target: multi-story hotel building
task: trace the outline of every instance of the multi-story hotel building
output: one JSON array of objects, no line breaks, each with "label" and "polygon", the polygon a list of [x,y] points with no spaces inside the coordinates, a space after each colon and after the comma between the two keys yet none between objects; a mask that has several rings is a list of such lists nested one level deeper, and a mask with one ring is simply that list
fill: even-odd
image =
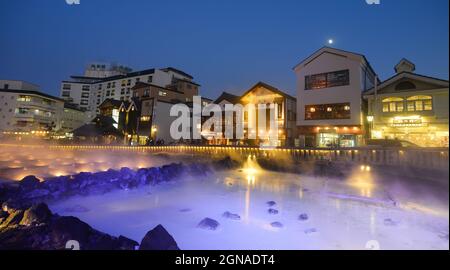
[{"label": "multi-story hotel building", "polygon": [[194,83],[192,76],[184,72],[170,67],[162,69],[150,69],[133,72],[127,67],[108,66],[103,64],[91,64],[85,71],[84,76],[71,76],[71,80],[62,81],[60,96],[65,100],[71,103],[77,104],[81,108],[89,111],[92,119],[98,112],[98,107],[105,99],[130,100],[133,96],[132,89],[138,82],[148,83],[160,87],[175,88],[181,91],[198,91],[198,84]]},{"label": "multi-story hotel building", "polygon": [[293,68],[297,78],[297,108],[298,146],[305,147],[354,147],[362,144],[364,140],[364,116],[363,111],[362,92],[373,87],[375,82],[376,74],[364,55],[327,47],[322,47]]},{"label": "multi-story hotel building", "polygon": [[4,80],[0,80],[0,128],[3,132],[24,135],[45,135],[61,129],[61,120],[63,116],[64,100],[41,92],[39,90],[39,86],[22,81]]},{"label": "multi-story hotel building", "polygon": [[399,139],[409,141],[420,146],[435,147],[449,147],[449,81],[413,73],[415,70],[415,64],[403,58],[395,67],[396,74],[383,82],[377,87],[369,90],[364,93],[364,99],[367,100],[368,106],[369,133],[371,138],[378,139]]}]

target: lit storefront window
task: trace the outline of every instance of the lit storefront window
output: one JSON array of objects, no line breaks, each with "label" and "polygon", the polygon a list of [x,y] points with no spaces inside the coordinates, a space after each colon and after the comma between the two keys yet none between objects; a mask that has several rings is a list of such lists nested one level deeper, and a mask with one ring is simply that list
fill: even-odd
[{"label": "lit storefront window", "polygon": [[429,111],[433,110],[432,97],[430,96],[413,96],[408,98],[407,99],[407,108],[409,112],[416,111]]},{"label": "lit storefront window", "polygon": [[403,98],[395,97],[389,97],[391,98],[387,98],[383,99],[382,104],[383,112],[403,112],[404,110],[404,100]]}]

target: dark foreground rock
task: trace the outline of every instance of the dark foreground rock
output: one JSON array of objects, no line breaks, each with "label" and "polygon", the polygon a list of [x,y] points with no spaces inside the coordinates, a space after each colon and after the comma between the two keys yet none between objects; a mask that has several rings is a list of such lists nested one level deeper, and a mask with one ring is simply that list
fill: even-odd
[{"label": "dark foreground rock", "polygon": [[179,250],[179,247],[174,239],[161,224],[155,227],[155,228],[148,232],[142,240],[140,245],[139,250]]},{"label": "dark foreground rock", "polygon": [[94,229],[84,222],[75,217],[62,217],[52,213],[45,204],[41,203],[33,206],[27,209],[8,209],[7,218],[0,223],[0,250],[64,250],[69,240],[76,240],[82,250],[134,250],[138,244],[137,242],[122,236],[118,237],[114,237]]}]

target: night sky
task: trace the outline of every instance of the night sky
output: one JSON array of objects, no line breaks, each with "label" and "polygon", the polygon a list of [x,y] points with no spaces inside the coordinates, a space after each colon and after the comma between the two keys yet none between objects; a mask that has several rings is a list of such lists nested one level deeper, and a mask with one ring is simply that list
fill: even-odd
[{"label": "night sky", "polygon": [[173,0],[169,1],[133,0],[81,0],[81,5],[67,5],[65,0],[0,0],[0,79],[24,80],[39,84],[44,92],[58,96],[60,81],[66,79],[71,75],[81,75],[85,66],[91,61],[114,62],[132,67],[134,70],[172,66],[180,69],[194,76],[196,81],[202,85],[201,95],[215,99],[223,90],[238,94],[243,92],[258,81],[263,81],[295,95],[295,76],[291,68],[298,62],[326,44],[328,39],[334,39],[333,47],[365,54],[383,80],[393,75],[393,67],[403,56],[416,63],[416,73],[448,79],[449,69],[449,0],[381,0],[381,5],[367,5],[365,0],[221,0]]}]

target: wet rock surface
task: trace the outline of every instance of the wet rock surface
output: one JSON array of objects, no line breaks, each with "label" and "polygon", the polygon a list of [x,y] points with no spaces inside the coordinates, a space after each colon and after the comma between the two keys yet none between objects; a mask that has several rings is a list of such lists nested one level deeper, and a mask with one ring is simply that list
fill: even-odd
[{"label": "wet rock surface", "polygon": [[272,227],[277,228],[282,228],[283,226],[284,225],[280,222],[272,222],[271,225]]},{"label": "wet rock surface", "polygon": [[170,164],[159,167],[145,168],[134,170],[124,167],[119,170],[115,170],[111,169],[95,173],[83,172],[73,175],[48,178],[44,181],[31,175],[27,176],[17,183],[2,183],[0,187],[0,202],[5,202],[16,207],[27,208],[36,203],[54,201],[64,199],[77,195],[85,196],[94,195],[102,195],[109,192],[122,189],[127,190],[133,189],[148,185],[156,185],[165,182],[175,181],[185,175],[196,176],[203,176],[215,169],[217,170],[235,168],[239,166],[239,162],[232,160],[229,156],[223,159],[212,161],[208,163],[193,163],[189,164],[175,163]]},{"label": "wet rock surface", "polygon": [[216,230],[219,226],[220,225],[219,222],[213,219],[209,218],[205,218],[196,226],[199,228],[209,230]]},{"label": "wet rock surface", "polygon": [[303,213],[299,215],[298,219],[301,221],[305,221],[309,219],[309,218],[308,214],[304,213]]},{"label": "wet rock surface", "polygon": [[276,205],[276,202],[274,201],[268,201],[266,204],[270,207],[272,207]]},{"label": "wet rock surface", "polygon": [[222,216],[222,217],[233,220],[239,220],[241,219],[240,215],[232,213],[228,211],[227,211],[223,213]]}]

